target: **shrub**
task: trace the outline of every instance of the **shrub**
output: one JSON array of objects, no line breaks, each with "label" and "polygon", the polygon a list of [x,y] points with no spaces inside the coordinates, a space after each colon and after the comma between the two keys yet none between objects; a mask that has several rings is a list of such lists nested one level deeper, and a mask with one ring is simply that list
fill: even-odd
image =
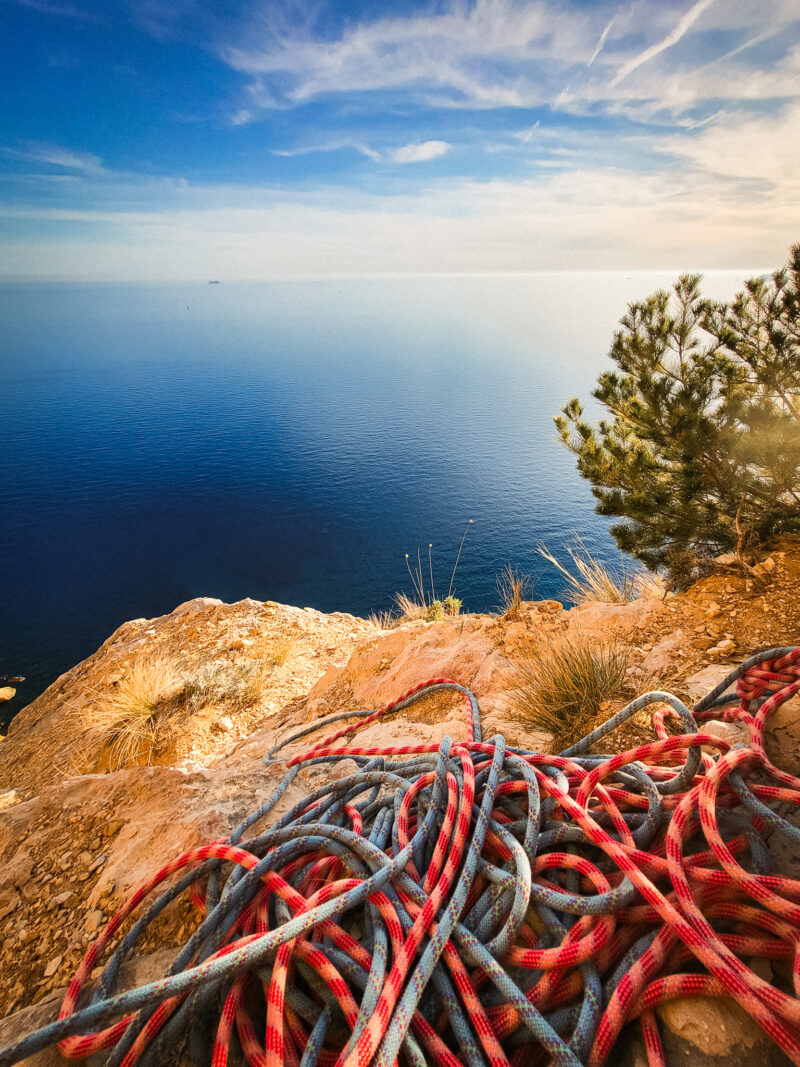
[{"label": "shrub", "polygon": [[563,443],[576,455],[579,473],[590,481],[599,513],[623,519],[610,529],[620,547],[652,569],[670,566],[670,559],[681,559],[683,573],[688,573],[686,553],[702,564],[731,549],[741,555],[778,532],[800,528],[800,244],[792,249],[788,266],[771,277],[751,279],[729,304],[715,304],[701,297],[699,275],[682,275],[669,293],[663,290],[630,305],[609,351],[617,369],[602,372],[593,395],[609,413],[596,426],[585,420],[578,399],[569,400],[555,421]]},{"label": "shrub", "polygon": [[400,615],[400,621],[414,621],[427,618],[428,606],[403,593],[399,593],[395,595],[395,599]]}]

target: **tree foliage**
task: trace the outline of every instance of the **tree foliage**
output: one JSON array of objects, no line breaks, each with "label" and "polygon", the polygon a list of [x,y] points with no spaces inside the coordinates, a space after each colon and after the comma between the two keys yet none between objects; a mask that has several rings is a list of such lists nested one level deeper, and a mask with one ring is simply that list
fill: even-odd
[{"label": "tree foliage", "polygon": [[591,482],[599,513],[623,519],[610,529],[620,547],[652,568],[665,567],[673,573],[731,550],[742,551],[780,531],[800,528],[800,244],[791,249],[789,264],[768,278],[752,278],[728,305],[703,299],[700,275],[681,275],[671,292],[659,291],[644,300],[630,304],[609,351],[616,368],[602,373],[592,395],[608,412],[596,425],[587,420],[578,399],[569,400],[555,420],[562,441],[576,456],[579,473]]}]

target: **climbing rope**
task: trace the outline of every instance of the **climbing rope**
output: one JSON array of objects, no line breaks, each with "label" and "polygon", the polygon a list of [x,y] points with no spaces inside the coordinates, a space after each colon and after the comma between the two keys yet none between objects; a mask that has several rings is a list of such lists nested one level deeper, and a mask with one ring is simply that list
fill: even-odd
[{"label": "climbing rope", "polygon": [[[509,747],[501,735],[483,741],[477,699],[461,685],[442,678],[423,683],[383,709],[330,715],[283,739],[264,759],[269,766],[302,737],[340,720],[348,723],[311,748],[286,758],[286,775],[270,798],[227,838],[189,851],[171,861],[135,893],[90,946],[71,983],[56,1021],[0,1051],[1,1067],[57,1043],[63,1056],[78,1059],[106,1050],[108,1065],[247,1063],[259,1067],[389,1067],[400,1060],[416,1067],[525,1067],[542,1063],[601,1067],[616,1049],[624,1025],[638,1020],[651,1067],[666,1063],[654,1009],[675,996],[729,997],[746,1011],[795,1064],[800,1064],[800,881],[771,873],[765,838],[777,833],[799,843],[800,831],[787,815],[800,803],[800,779],[772,764],[764,748],[764,728],[771,714],[800,689],[800,648],[779,648],[752,657],[733,672],[692,711],[668,692],[648,692],[559,756]],[[463,694],[465,739],[413,746],[359,747],[347,742],[358,730],[439,690]],[[164,978],[122,993],[115,992],[120,966],[167,905],[188,893],[202,918]],[[645,707],[652,707],[657,740],[617,755],[594,754],[597,743]],[[307,768],[334,766],[347,758],[352,771],[308,793],[278,819],[274,809]],[[716,717],[748,728],[751,743],[742,746],[701,730],[703,722]],[[757,956],[776,961],[782,985],[769,984],[747,963]],[[116,942],[92,995],[86,980]],[[159,891],[120,940],[116,932]]]}]

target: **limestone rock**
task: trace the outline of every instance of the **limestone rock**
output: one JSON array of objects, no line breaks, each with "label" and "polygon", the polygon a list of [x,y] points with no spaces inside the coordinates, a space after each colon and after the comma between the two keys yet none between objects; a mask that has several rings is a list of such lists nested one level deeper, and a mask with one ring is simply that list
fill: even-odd
[{"label": "limestone rock", "polygon": [[673,660],[677,652],[684,650],[688,642],[687,636],[682,629],[678,629],[661,639],[647,654],[641,664],[642,671],[656,675],[662,674]]},{"label": "limestone rock", "polygon": [[725,638],[714,646],[707,650],[708,657],[720,657],[729,656],[736,650],[736,642],[731,638]]},{"label": "limestone rock", "polygon": [[724,1063],[729,1067],[770,1067],[790,1063],[771,1040],[742,1008],[732,1000],[704,997],[687,997],[668,1001],[656,1009],[660,1021],[667,1062],[672,1067],[707,1067]]},{"label": "limestone rock", "polygon": [[626,604],[588,603],[575,607],[568,613],[570,626],[577,625],[586,630],[611,632],[618,636],[631,636],[640,631],[665,612],[665,605],[663,601],[653,598],[643,598]]},{"label": "limestone rock", "polygon": [[[711,734],[724,739],[732,745],[739,744],[749,745],[750,739],[749,729],[744,725],[737,722],[728,722],[721,720],[709,720],[700,724],[700,732]],[[721,749],[711,746],[702,746],[703,750],[715,755],[719,754]]]},{"label": "limestone rock", "polygon": [[[208,682],[210,666],[214,691],[210,704],[192,712],[162,733],[159,745],[149,756],[149,762],[172,766],[185,758],[207,765],[236,744],[237,736],[247,735],[283,705],[305,694],[332,663],[348,656],[358,642],[376,632],[371,622],[341,613],[328,614],[246,599],[230,605],[202,596],[182,604],[169,614],[150,620],[134,620],[119,627],[95,654],[66,673],[12,720],[0,750],[0,792],[13,788],[24,798],[67,776],[109,771],[108,741],[104,742],[101,731],[92,731],[92,709],[109,694],[117,696],[135,664],[161,655],[174,664],[175,682],[190,688]],[[291,669],[274,665],[275,649],[284,653],[291,648]],[[229,719],[235,729],[217,729],[220,719]],[[239,641],[240,652],[228,648]]]},{"label": "limestone rock", "polygon": [[725,680],[731,669],[728,665],[712,664],[704,668],[684,680],[684,686],[687,691],[693,706]]},{"label": "limestone rock", "polygon": [[767,720],[765,728],[765,747],[768,757],[780,768],[796,775],[800,775],[800,696],[795,696],[776,709]]}]

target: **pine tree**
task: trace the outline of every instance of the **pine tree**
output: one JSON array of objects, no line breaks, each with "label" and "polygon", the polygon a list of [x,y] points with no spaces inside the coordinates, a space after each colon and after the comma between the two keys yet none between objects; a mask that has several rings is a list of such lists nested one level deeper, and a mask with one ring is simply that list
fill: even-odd
[{"label": "pine tree", "polygon": [[631,304],[614,336],[609,355],[618,369],[602,372],[593,395],[609,413],[596,426],[587,421],[578,399],[569,400],[555,421],[562,441],[576,456],[579,473],[591,482],[598,513],[623,519],[610,529],[620,547],[652,568],[666,567],[677,584],[722,552],[751,548],[780,531],[800,528],[800,247],[792,247],[789,265],[768,278],[753,278],[729,304],[716,304],[702,298],[699,275],[682,275],[672,288]]}]

